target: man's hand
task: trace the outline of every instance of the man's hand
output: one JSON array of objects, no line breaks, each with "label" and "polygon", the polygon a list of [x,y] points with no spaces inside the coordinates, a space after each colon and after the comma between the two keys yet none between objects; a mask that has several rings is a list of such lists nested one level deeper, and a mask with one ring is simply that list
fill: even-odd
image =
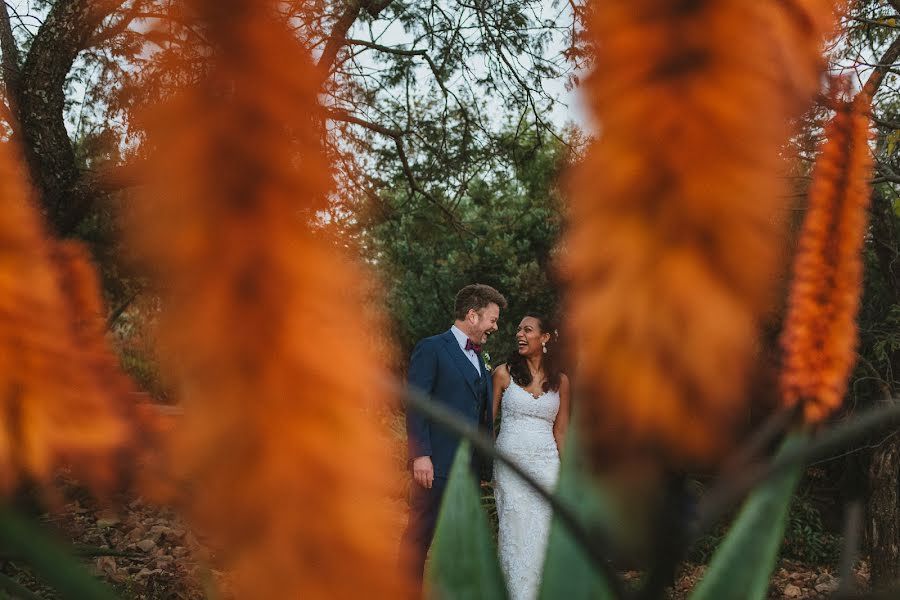
[{"label": "man's hand", "polygon": [[413,478],[418,484],[424,488],[430,489],[432,486],[434,478],[434,470],[432,461],[430,456],[422,456],[414,459],[412,464]]}]

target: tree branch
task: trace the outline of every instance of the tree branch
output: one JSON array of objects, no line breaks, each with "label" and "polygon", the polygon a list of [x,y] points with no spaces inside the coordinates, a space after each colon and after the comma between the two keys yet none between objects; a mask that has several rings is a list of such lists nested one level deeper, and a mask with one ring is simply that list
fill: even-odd
[{"label": "tree branch", "polygon": [[329,36],[318,63],[318,67],[320,71],[320,75],[323,81],[330,75],[339,49],[346,43],[346,37],[347,33],[360,14],[362,7],[359,0],[347,0],[345,9],[336,22]]},{"label": "tree branch", "polygon": [[872,184],[885,182],[896,183],[900,183],[900,174],[895,172],[885,164],[880,162],[875,166],[880,175],[872,180]]},{"label": "tree branch", "polygon": [[[20,80],[21,72],[19,51],[13,33],[8,8],[5,1],[0,0],[1,7],[0,14],[0,53],[2,53],[2,61],[0,61],[0,69],[2,69],[2,79],[5,89],[10,112],[13,119],[15,119],[18,111],[18,99],[20,92]],[[16,123],[10,123],[15,129]]]},{"label": "tree branch", "polygon": [[383,126],[354,116],[342,110],[330,109],[325,111],[327,119],[332,120],[345,122],[361,126],[369,130],[394,139],[402,137],[404,133],[398,130],[389,128]]},{"label": "tree branch", "polygon": [[[900,36],[897,36],[882,56],[874,70],[867,80],[861,92],[867,95],[870,101],[874,96],[894,62],[900,57]],[[896,0],[900,5],[900,0]]]},{"label": "tree branch", "polygon": [[402,170],[412,191],[421,195],[443,212],[453,226],[460,231],[470,235],[476,235],[460,221],[455,214],[434,196],[422,187],[415,176],[409,163],[404,144],[404,132],[392,129],[358,118],[343,111],[331,109],[326,111],[326,117],[332,120],[336,120],[358,125],[391,138],[394,142],[398,157],[401,163]]},{"label": "tree branch", "polygon": [[345,39],[346,45],[356,46],[360,46],[386,53],[402,56],[420,56],[427,62],[437,82],[446,97],[451,94],[445,86],[438,67],[425,49],[413,49],[409,50],[396,48],[358,39]]},{"label": "tree branch", "polygon": [[126,31],[132,22],[141,15],[141,3],[135,2],[132,6],[117,22],[102,30],[95,32],[87,43],[87,47],[95,47],[117,36]]},{"label": "tree branch", "polygon": [[111,329],[128,308],[138,296],[139,292],[134,292],[112,311],[110,313],[107,319],[106,324],[107,330]]},{"label": "tree branch", "polygon": [[348,38],[344,41],[347,45],[356,46],[361,46],[387,53],[404,56],[427,56],[427,51],[423,49],[412,49],[408,50],[404,49],[387,46],[364,40]]},{"label": "tree branch", "polygon": [[895,130],[900,129],[900,123],[889,121],[873,116],[872,121],[876,124],[887,129],[891,129]]}]

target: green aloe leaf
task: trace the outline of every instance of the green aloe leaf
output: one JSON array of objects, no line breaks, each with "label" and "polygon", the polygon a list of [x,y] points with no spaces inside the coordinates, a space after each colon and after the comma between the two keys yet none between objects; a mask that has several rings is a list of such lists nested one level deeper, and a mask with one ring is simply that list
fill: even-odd
[{"label": "green aloe leaf", "polygon": [[76,600],[116,600],[117,597],[111,589],[95,578],[68,552],[38,526],[6,508],[0,508],[0,550],[19,557],[25,562],[43,579],[64,597]]},{"label": "green aloe leaf", "polygon": [[[723,598],[739,597],[748,600],[761,600],[767,597],[770,576],[776,562],[779,548],[782,542],[788,514],[793,495],[804,468],[804,464],[798,464],[778,473],[764,482],[750,494],[731,529],[714,554],[704,577],[690,596],[690,600],[719,600]],[[779,451],[779,455],[792,452],[808,443],[808,435],[796,433],[788,436]]]},{"label": "green aloe leaf", "polygon": [[[552,521],[539,598],[545,600],[564,598],[568,600],[591,599],[601,600],[615,598],[603,574],[597,570],[586,553],[573,537],[558,516],[554,516]],[[581,522],[606,529],[613,522],[612,511],[603,491],[589,476],[582,462],[583,456],[578,445],[577,435],[572,427],[569,433],[562,459],[557,494],[561,501],[570,506],[575,515]]]},{"label": "green aloe leaf", "polygon": [[445,491],[432,548],[432,555],[428,566],[427,579],[437,598],[504,600],[507,596],[506,588],[486,515],[481,507],[479,491],[469,467],[470,450],[468,442],[461,442]]}]

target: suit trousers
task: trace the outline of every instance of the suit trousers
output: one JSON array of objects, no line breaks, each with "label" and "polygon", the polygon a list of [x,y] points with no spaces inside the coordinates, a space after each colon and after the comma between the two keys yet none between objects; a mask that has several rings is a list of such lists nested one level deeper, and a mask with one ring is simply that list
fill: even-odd
[{"label": "suit trousers", "polygon": [[435,477],[431,488],[423,488],[413,480],[412,484],[409,519],[407,527],[402,537],[401,548],[401,554],[406,562],[404,566],[409,569],[414,581],[421,582],[423,578],[425,560],[433,538],[442,501],[448,478],[442,477]]}]

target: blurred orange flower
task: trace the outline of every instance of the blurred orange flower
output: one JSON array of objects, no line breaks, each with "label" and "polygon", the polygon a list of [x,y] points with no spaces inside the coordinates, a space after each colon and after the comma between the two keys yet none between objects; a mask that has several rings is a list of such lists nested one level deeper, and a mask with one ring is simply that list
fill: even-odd
[{"label": "blurred orange flower", "polygon": [[815,166],[803,228],[799,237],[785,326],[782,333],[783,365],[780,384],[783,402],[789,407],[801,404],[806,422],[820,422],[841,405],[846,391],[847,381],[856,359],[857,330],[856,321],[860,298],[863,268],[861,252],[868,221],[869,187],[872,165],[870,147],[869,98],[861,93],[853,102],[840,102],[835,116],[825,127],[825,140]]},{"label": "blurred orange flower", "polygon": [[588,397],[578,411],[597,454],[637,447],[671,455],[674,461],[714,462],[728,443],[734,421],[743,414],[746,377],[754,357],[759,319],[770,309],[780,259],[783,163],[779,155],[790,134],[789,121],[805,109],[816,91],[824,63],[821,46],[834,21],[830,1],[750,2],[739,0],[704,2],[636,0],[629,2],[597,2],[590,13],[589,34],[597,49],[597,60],[585,86],[585,97],[599,123],[600,135],[574,176],[571,224],[563,267],[570,285],[570,324],[578,340],[579,375]]},{"label": "blurred orange flower", "polygon": [[160,336],[164,366],[178,383],[185,414],[172,442],[171,463],[191,519],[233,575],[237,593],[244,598],[298,598],[402,597],[407,592],[395,566],[400,526],[387,501],[394,483],[389,445],[379,432],[375,411],[386,402],[384,358],[368,340],[382,332],[363,300],[368,276],[342,256],[339,248],[316,223],[330,188],[329,166],[322,151],[322,112],[317,101],[319,76],[295,35],[275,16],[275,3],[250,0],[194,0],[187,5],[211,46],[211,66],[205,77],[148,118],[149,139],[158,151],[150,162],[148,191],[133,221],[131,236],[144,260],[156,270],[165,297]]},{"label": "blurred orange flower", "polygon": [[0,213],[0,409],[2,416],[0,431],[0,487],[6,493],[23,478],[47,482],[57,467],[67,464],[79,478],[100,488],[115,482],[122,451],[133,445],[134,422],[122,387],[125,381],[105,340],[100,292],[92,266],[80,249],[70,242],[58,244],[47,237],[31,199],[24,175],[9,144],[0,144],[0,199],[5,207]]}]

